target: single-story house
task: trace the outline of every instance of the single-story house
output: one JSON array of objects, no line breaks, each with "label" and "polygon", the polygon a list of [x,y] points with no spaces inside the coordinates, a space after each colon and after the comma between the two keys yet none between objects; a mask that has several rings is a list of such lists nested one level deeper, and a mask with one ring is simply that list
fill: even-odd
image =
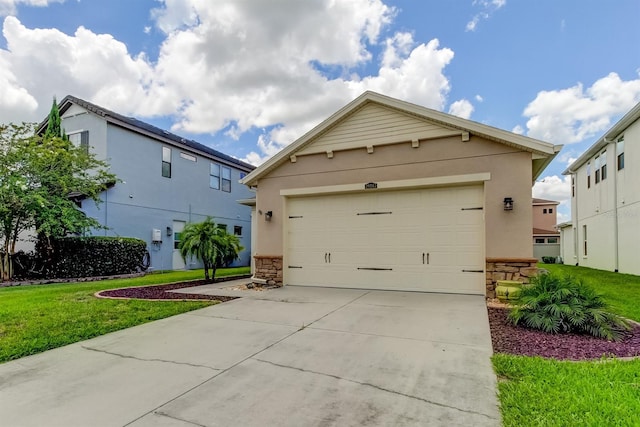
[{"label": "single-story house", "polygon": [[254,251],[256,280],[294,285],[464,293],[492,296],[496,280],[505,279],[525,280],[536,271],[531,242],[532,210],[531,186],[533,182],[560,150],[558,146],[371,92],[365,92],[246,176],[241,182],[256,190],[255,219],[256,244]]}]

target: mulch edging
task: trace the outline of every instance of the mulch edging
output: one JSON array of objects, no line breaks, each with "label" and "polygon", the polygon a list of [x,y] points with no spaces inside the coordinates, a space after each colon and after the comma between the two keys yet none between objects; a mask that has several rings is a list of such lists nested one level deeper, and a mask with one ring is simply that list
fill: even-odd
[{"label": "mulch edging", "polygon": [[631,323],[631,330],[626,333],[624,338],[618,342],[614,342],[585,335],[571,334],[551,334],[511,324],[507,319],[508,309],[487,306],[493,347],[494,352],[528,356],[537,356],[562,360],[591,360],[611,357],[622,358],[636,357],[640,356],[640,326],[636,322]]},{"label": "mulch edging", "polygon": [[[240,297],[207,295],[201,294],[188,294],[168,292],[172,290],[211,284],[212,282],[201,279],[198,280],[186,281],[167,284],[122,288],[99,291],[93,295],[99,298],[112,299],[138,299],[158,301],[197,300],[214,300],[224,302],[239,298]],[[224,282],[239,279],[250,278],[252,275],[242,275],[238,276],[228,276],[216,279],[216,283]]]}]

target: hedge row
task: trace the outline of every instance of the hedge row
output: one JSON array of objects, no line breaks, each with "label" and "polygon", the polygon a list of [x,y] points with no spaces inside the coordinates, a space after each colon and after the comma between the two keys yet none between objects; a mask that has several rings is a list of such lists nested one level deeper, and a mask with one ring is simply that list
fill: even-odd
[{"label": "hedge row", "polygon": [[50,277],[61,278],[103,276],[132,273],[145,270],[148,266],[149,260],[145,241],[133,238],[107,237],[94,236],[90,237],[72,237],[55,240],[54,258],[53,263],[47,269]]}]

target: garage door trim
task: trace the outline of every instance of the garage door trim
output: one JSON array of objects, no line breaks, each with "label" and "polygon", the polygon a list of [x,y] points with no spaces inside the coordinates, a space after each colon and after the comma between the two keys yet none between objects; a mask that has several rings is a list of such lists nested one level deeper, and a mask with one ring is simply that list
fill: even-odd
[{"label": "garage door trim", "polygon": [[474,184],[479,184],[491,179],[491,173],[479,173],[475,174],[456,175],[424,178],[401,180],[380,181],[376,182],[377,189],[365,189],[365,186],[368,182],[338,185],[285,189],[280,190],[280,195],[287,197],[292,196],[319,195],[323,195],[358,192],[366,192],[420,188],[438,187],[447,186]]}]

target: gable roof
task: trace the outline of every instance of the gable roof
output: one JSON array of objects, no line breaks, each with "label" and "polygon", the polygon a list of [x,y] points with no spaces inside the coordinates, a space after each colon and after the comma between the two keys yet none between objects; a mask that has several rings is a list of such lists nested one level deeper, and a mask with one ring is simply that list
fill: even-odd
[{"label": "gable roof", "polygon": [[[249,173],[256,167],[204,145],[193,140],[189,140],[157,127],[134,118],[119,114],[97,105],[73,96],[67,95],[59,104],[59,108],[61,117],[70,107],[73,103],[103,118],[108,122],[115,125],[152,138],[162,142],[200,154],[211,159],[232,165]],[[47,118],[38,127],[38,132],[43,131],[47,124]]]},{"label": "gable roof", "polygon": [[337,124],[365,106],[373,103],[452,129],[476,135],[532,153],[532,159],[533,179],[535,180],[561,149],[563,145],[555,145],[469,120],[376,93],[368,90],[288,146],[275,155],[244,178],[240,182],[247,185],[255,185],[260,178],[266,175],[283,163],[292,155],[306,147]]},{"label": "gable roof", "polygon": [[592,157],[597,154],[610,143],[616,141],[627,128],[640,118],[640,103],[638,103],[610,129],[566,169],[563,173],[563,175],[568,175],[574,173]]}]

